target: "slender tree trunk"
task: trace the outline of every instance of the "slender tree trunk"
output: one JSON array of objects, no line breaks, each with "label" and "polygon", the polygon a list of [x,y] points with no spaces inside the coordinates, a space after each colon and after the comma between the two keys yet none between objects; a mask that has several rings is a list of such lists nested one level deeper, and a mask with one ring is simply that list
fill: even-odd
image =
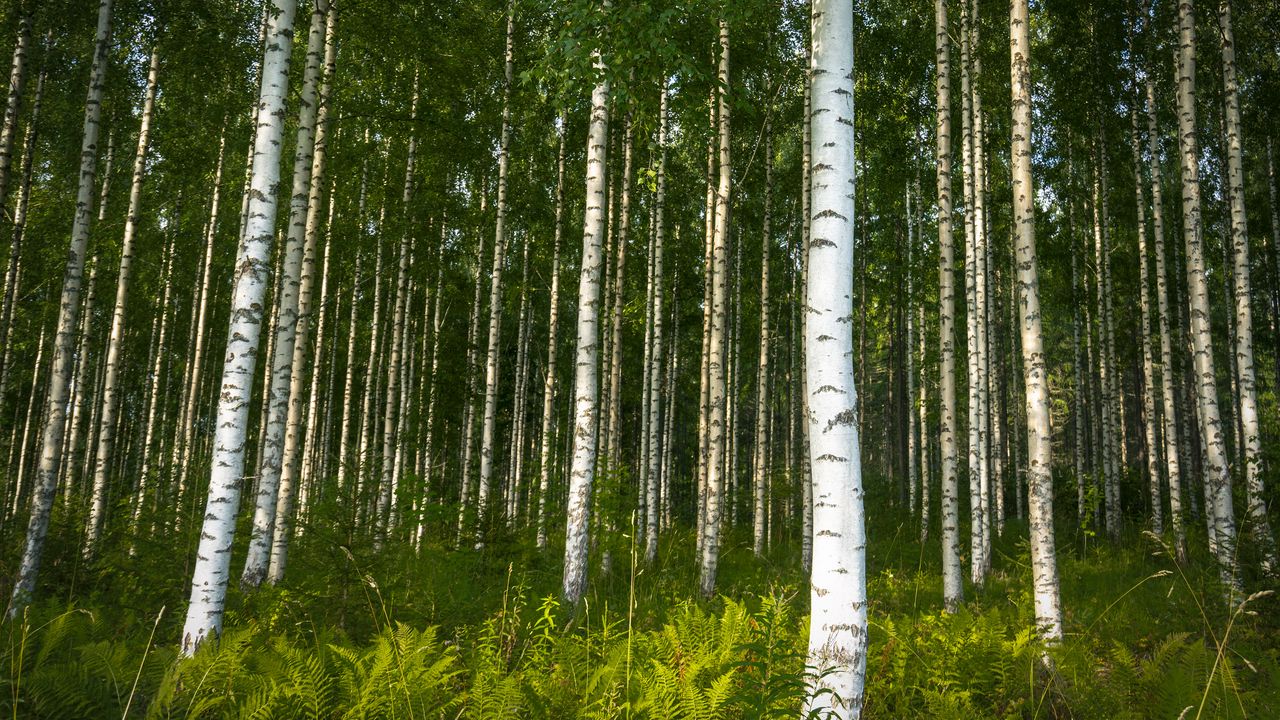
[{"label": "slender tree trunk", "polygon": [[224,129],[219,141],[219,153],[215,169],[209,218],[205,228],[205,244],[202,266],[198,305],[193,318],[194,337],[187,376],[179,428],[180,441],[175,444],[172,463],[175,469],[179,487],[185,487],[193,459],[197,406],[200,401],[199,387],[203,374],[204,349],[211,288],[211,267],[217,232],[217,223],[221,194],[221,183],[225,157],[226,139],[224,122]]},{"label": "slender tree trunk", "polygon": [[490,282],[490,312],[485,372],[485,395],[480,462],[479,486],[476,501],[477,524],[476,529],[477,547],[482,546],[488,520],[488,507],[492,481],[496,423],[502,307],[502,272],[505,261],[507,237],[506,227],[508,174],[511,134],[511,88],[513,80],[514,16],[514,0],[509,0],[508,9],[503,94],[503,109],[498,166],[494,255]]},{"label": "slender tree trunk", "polygon": [[[319,186],[319,178],[313,178],[317,141],[318,90],[325,48],[325,29],[329,2],[321,0],[312,9],[306,51],[306,62],[301,89],[287,232],[282,260],[281,292],[274,300],[277,315],[270,369],[270,399],[260,431],[265,435],[263,452],[258,459],[258,480],[252,531],[241,584],[245,588],[258,587],[266,576],[279,497],[282,489],[281,481],[292,393],[297,387],[292,379],[295,373],[295,346],[306,342],[297,343],[300,327],[305,327],[303,295],[309,296],[314,258],[314,231],[308,232],[308,221],[316,211],[309,209],[319,197],[312,189]],[[310,255],[304,247],[310,240]]]},{"label": "slender tree trunk", "polygon": [[457,535],[460,543],[463,538],[465,524],[468,514],[471,485],[472,457],[474,442],[474,427],[476,391],[476,366],[479,350],[479,326],[482,303],[482,272],[485,255],[484,247],[484,233],[479,233],[475,266],[475,283],[469,330],[467,365],[466,398],[462,424],[462,443],[459,503]]},{"label": "slender tree trunk", "polygon": [[1028,495],[1033,594],[1037,628],[1046,641],[1054,644],[1062,638],[1062,617],[1053,525],[1052,444],[1049,412],[1048,379],[1042,338],[1031,160],[1032,126],[1029,25],[1028,0],[1012,0],[1010,7],[1012,111],[1012,175],[1018,287],[1021,310],[1020,327],[1027,420],[1027,463],[1030,489]]},{"label": "slender tree trunk", "polygon": [[812,222],[805,304],[808,316],[805,339],[809,440],[814,485],[813,558],[808,663],[817,675],[803,712],[842,720],[861,717],[868,641],[866,537],[854,367],[852,361],[852,291],[855,209],[854,205],[853,8],[849,0],[816,0],[810,12],[814,53],[810,65],[813,111],[809,118],[813,143],[811,176]]},{"label": "slender tree trunk", "polygon": [[92,354],[93,317],[96,299],[98,260],[95,256],[91,262],[88,281],[88,289],[81,318],[76,365],[73,376],[74,386],[69,421],[70,437],[67,443],[67,458],[62,468],[63,497],[66,504],[70,505],[76,478],[76,471],[84,440],[84,412],[92,397],[86,388],[96,367],[96,363],[91,364]]},{"label": "slender tree trunk", "polygon": [[[406,382],[402,367],[404,360],[403,344],[405,335],[406,309],[408,302],[408,279],[411,237],[407,226],[399,242],[396,290],[396,299],[392,317],[391,355],[388,367],[386,395],[384,399],[382,456],[383,463],[374,519],[375,548],[380,548],[395,517],[395,461],[400,435],[397,431],[397,407],[401,386]],[[403,194],[403,204],[406,225],[410,222],[409,211],[414,189],[413,180],[417,151],[417,136],[411,133],[408,149]],[[410,117],[416,122],[418,97],[418,80],[416,76]]]},{"label": "slender tree trunk", "polygon": [[625,264],[627,248],[630,239],[633,151],[633,129],[629,111],[624,119],[623,144],[623,169],[620,181],[621,186],[616,255],[612,270],[614,274],[609,351],[608,410],[608,432],[606,436],[606,462],[615,467],[622,467],[620,454],[622,357],[622,316],[625,293]]},{"label": "slender tree trunk", "polygon": [[954,244],[952,230],[951,82],[949,25],[946,0],[935,0],[936,96],[936,174],[938,206],[939,264],[939,360],[942,544],[944,608],[949,612],[955,612],[963,600],[963,585],[959,543],[958,452],[956,439],[955,314]]},{"label": "slender tree trunk", "polygon": [[519,515],[522,483],[522,464],[524,453],[524,418],[526,411],[528,356],[527,347],[529,335],[528,296],[529,264],[529,242],[527,236],[522,244],[521,280],[517,338],[517,358],[511,439],[507,473],[506,516],[509,527],[514,527]]},{"label": "slender tree trunk", "polygon": [[288,65],[295,6],[294,0],[273,0],[264,53],[259,106],[259,126],[254,139],[252,185],[248,217],[236,264],[226,355],[220,385],[208,496],[193,575],[190,602],[182,634],[181,652],[190,656],[207,636],[220,634],[244,463],[245,437],[262,317],[262,302],[269,279],[269,261],[277,208],[277,190],[288,83]]},{"label": "slender tree trunk", "polygon": [[766,547],[767,531],[766,497],[767,487],[767,457],[769,402],[770,321],[769,311],[770,248],[772,241],[772,194],[773,152],[771,118],[766,114],[765,125],[765,159],[764,215],[761,245],[760,324],[760,339],[756,383],[756,402],[753,471],[753,493],[754,497],[753,518],[753,550],[757,557],[763,556]]},{"label": "slender tree trunk", "polygon": [[1261,555],[1261,568],[1265,575],[1274,576],[1280,572],[1280,563],[1266,508],[1261,453],[1261,437],[1254,362],[1252,309],[1252,287],[1250,275],[1248,233],[1245,206],[1239,91],[1235,63],[1235,48],[1229,0],[1219,0],[1218,22],[1220,33],[1224,90],[1228,180],[1230,188],[1230,206],[1236,334],[1234,351],[1239,381],[1238,415],[1242,438],[1246,481],[1246,502],[1253,540]]},{"label": "slender tree trunk", "polygon": [[[337,490],[340,496],[345,496],[347,484],[346,477],[350,466],[352,412],[355,405],[355,381],[357,344],[359,320],[358,316],[360,288],[362,281],[362,253],[357,254],[350,295],[350,308],[346,355],[346,366],[342,397],[342,417],[340,425],[339,452],[336,475]],[[362,223],[363,213],[358,213],[357,217]]]},{"label": "slender tree trunk", "polygon": [[725,494],[725,463],[727,386],[725,372],[727,329],[729,220],[731,181],[730,105],[728,96],[729,78],[729,33],[727,21],[722,18],[719,23],[718,122],[719,158],[718,163],[719,175],[716,197],[711,276],[712,290],[712,321],[708,351],[709,363],[708,464],[707,473],[706,524],[700,562],[700,589],[704,597],[711,597],[715,590],[719,553],[722,505]]},{"label": "slender tree trunk", "polygon": [[981,379],[980,326],[980,308],[977,288],[978,268],[978,217],[975,206],[977,193],[972,80],[972,17],[968,0],[961,0],[962,145],[965,249],[964,272],[965,277],[968,410],[968,476],[970,503],[970,580],[976,585],[982,585],[986,572],[984,529],[985,525],[981,467],[982,463],[981,438],[982,410],[980,392]]},{"label": "slender tree trunk", "polygon": [[1208,516],[1212,519],[1210,549],[1218,563],[1222,581],[1230,596],[1240,587],[1236,566],[1236,533],[1231,488],[1216,389],[1208,284],[1202,239],[1200,183],[1195,101],[1195,28],[1193,0],[1179,0],[1178,92],[1179,144],[1182,180],[1183,226],[1196,394],[1201,437],[1205,447],[1204,477]]},{"label": "slender tree trunk", "polygon": [[[316,445],[320,441],[319,394],[322,383],[320,373],[324,364],[323,355],[327,346],[329,286],[331,271],[330,240],[333,225],[336,185],[330,182],[328,218],[325,224],[325,239],[321,262],[323,266],[318,304],[319,314],[317,321],[313,355],[315,359],[306,406],[307,415],[304,427],[305,437],[302,444],[303,452],[299,474],[300,485],[299,509],[300,515],[308,505],[308,499],[316,494],[317,472],[318,459],[324,448]],[[333,370],[335,357],[331,355],[328,362],[329,380],[324,386],[327,392],[333,392]]]},{"label": "slender tree trunk", "polygon": [[1157,441],[1155,407],[1155,384],[1151,340],[1151,308],[1147,253],[1146,216],[1145,196],[1142,185],[1143,173],[1137,114],[1135,109],[1131,113],[1131,145],[1134,163],[1137,216],[1140,287],[1140,300],[1142,361],[1144,382],[1142,396],[1147,470],[1150,496],[1152,527],[1156,534],[1164,533],[1160,464],[1160,452]]},{"label": "slender tree trunk", "polygon": [[31,114],[24,138],[19,197],[14,213],[9,257],[6,270],[2,308],[0,312],[0,346],[6,349],[0,356],[0,407],[6,395],[10,366],[8,350],[12,345],[8,342],[12,332],[14,302],[17,295],[20,254],[24,233],[32,183],[33,164],[37,135],[37,129],[42,103],[46,72],[42,70],[37,80]]},{"label": "slender tree trunk", "polygon": [[[16,472],[12,474],[9,488],[12,495],[10,504],[5,505],[8,517],[16,517],[22,500],[25,494],[28,457],[30,453],[30,445],[34,437],[34,425],[38,422],[37,409],[40,403],[42,374],[41,370],[44,351],[44,345],[47,334],[47,326],[42,324],[37,347],[37,351],[32,373],[32,379],[25,417],[22,427],[21,443],[18,452]],[[19,443],[11,442],[11,448]]]},{"label": "slender tree trunk", "polygon": [[1182,508],[1182,451],[1180,445],[1177,406],[1175,398],[1173,357],[1164,242],[1163,187],[1161,172],[1159,139],[1156,121],[1154,83],[1149,77],[1146,84],[1146,102],[1149,160],[1153,215],[1153,250],[1155,259],[1156,288],[1160,345],[1160,364],[1164,450],[1164,458],[1169,488],[1170,520],[1174,535],[1176,554],[1180,562],[1186,560],[1185,530]]},{"label": "slender tree trunk", "polygon": [[1096,155],[1092,188],[1092,203],[1096,282],[1096,309],[1098,320],[1098,383],[1100,391],[1100,400],[1103,505],[1106,531],[1113,541],[1118,541],[1120,530],[1119,470],[1115,463],[1117,439],[1115,429],[1118,425],[1114,411],[1115,399],[1112,394],[1115,368],[1108,341],[1111,312],[1109,286],[1106,278],[1109,273],[1110,257],[1107,226],[1109,222],[1101,176],[1105,171],[1105,154],[1101,154],[1101,159]]},{"label": "slender tree trunk", "polygon": [[[930,432],[928,419],[927,366],[926,331],[924,302],[917,304],[917,324],[918,328],[917,339],[920,362],[918,397],[919,465],[920,493],[921,543],[928,542],[931,522],[931,499]],[[922,232],[924,227],[920,227],[918,232]]]},{"label": "slender tree trunk", "polygon": [[[432,342],[427,409],[424,423],[425,447],[423,452],[424,486],[421,499],[424,504],[428,502],[432,495],[432,482],[435,472],[435,420],[437,396],[437,376],[439,365],[440,334],[443,315],[443,286],[444,248],[448,233],[447,224],[443,216],[441,222],[441,236],[437,253],[437,272],[434,291],[435,303],[432,318]],[[415,549],[419,548],[425,529],[424,514],[419,514],[415,536]]]},{"label": "slender tree trunk", "polygon": [[158,49],[153,48],[151,56],[131,183],[129,202],[120,253],[121,258],[106,357],[106,372],[101,394],[101,411],[92,492],[92,498],[83,553],[87,559],[94,555],[107,512],[107,482],[114,447],[116,419],[119,406],[119,377],[125,330],[125,311],[131,282],[134,238],[141,218],[141,194],[154,107],[159,60]]},{"label": "slender tree trunk", "polygon": [[552,446],[553,440],[554,408],[557,382],[558,331],[559,327],[560,250],[563,226],[564,198],[565,137],[567,133],[567,113],[562,110],[559,119],[559,147],[558,151],[554,239],[551,272],[548,325],[547,361],[543,384],[543,400],[540,438],[538,512],[536,543],[539,550],[545,549],[547,537],[547,504],[553,470]]},{"label": "slender tree trunk", "polygon": [[652,311],[653,323],[649,372],[651,384],[649,396],[647,434],[647,485],[645,489],[646,562],[652,563],[657,555],[660,518],[660,504],[666,500],[663,484],[666,478],[662,466],[663,460],[669,449],[660,436],[662,386],[664,317],[664,292],[663,288],[667,144],[668,140],[668,85],[664,80],[660,94],[658,128],[658,159],[653,220],[653,307]]},{"label": "slender tree trunk", "polygon": [[130,550],[133,551],[138,525],[149,488],[153,465],[159,460],[156,448],[156,414],[166,395],[164,384],[164,361],[169,355],[168,339],[173,266],[175,249],[175,239],[171,238],[166,251],[163,269],[163,290],[158,310],[159,328],[156,349],[150,372],[150,387],[148,391],[146,418],[144,429],[142,462],[132,503],[130,529],[135,538],[130,538]]},{"label": "slender tree trunk", "polygon": [[[601,255],[605,229],[605,198],[607,182],[608,107],[610,88],[600,50],[593,51],[593,64],[599,79],[592,92],[590,121],[588,129],[584,234],[580,277],[575,369],[572,461],[569,482],[563,586],[563,595],[568,604],[577,605],[586,589],[589,540],[589,513],[596,460],[596,419],[598,411],[598,395],[597,361],[600,315]],[[609,11],[611,2],[604,0],[604,13]]]}]

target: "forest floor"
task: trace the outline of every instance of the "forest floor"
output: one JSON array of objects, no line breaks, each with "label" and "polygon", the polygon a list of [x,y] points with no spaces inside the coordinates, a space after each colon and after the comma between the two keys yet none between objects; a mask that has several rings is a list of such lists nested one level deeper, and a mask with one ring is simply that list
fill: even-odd
[{"label": "forest floor", "polygon": [[[795,718],[803,696],[808,593],[798,564],[799,545],[777,543],[763,560],[752,556],[749,528],[729,536],[723,550],[717,598],[698,599],[692,533],[678,530],[665,534],[656,563],[645,565],[623,532],[593,553],[590,592],[575,613],[559,604],[560,547],[537,552],[530,531],[493,536],[484,550],[461,550],[428,541],[417,554],[404,542],[381,548],[317,528],[337,527],[330,517],[296,539],[286,584],[249,593],[230,592],[223,637],[187,661],[176,656],[192,553],[165,541],[100,557],[88,571],[71,543],[54,549],[43,579],[43,600],[3,628],[0,712],[14,718],[204,717],[569,718]],[[1231,609],[1205,556],[1179,566],[1158,539],[1134,529],[1114,544],[1060,524],[1059,555],[1066,637],[1048,650],[1034,638],[1025,525],[1011,519],[996,545],[992,573],[979,590],[967,583],[966,605],[955,615],[943,615],[937,541],[921,545],[917,522],[873,493],[870,519],[869,580],[871,639],[864,718],[1280,718],[1280,599],[1264,592]],[[1247,576],[1246,588],[1268,587]]]}]

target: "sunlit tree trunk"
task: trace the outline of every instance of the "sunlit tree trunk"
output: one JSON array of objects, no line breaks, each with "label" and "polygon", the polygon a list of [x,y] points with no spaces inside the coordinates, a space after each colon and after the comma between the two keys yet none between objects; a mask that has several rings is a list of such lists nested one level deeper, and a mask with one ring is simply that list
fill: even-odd
[{"label": "sunlit tree trunk", "polygon": [[120,248],[120,261],[110,334],[108,338],[105,376],[101,394],[101,411],[99,419],[97,449],[94,465],[91,505],[83,550],[86,558],[93,557],[106,518],[107,506],[107,483],[114,448],[116,423],[119,404],[119,375],[121,366],[125,329],[125,312],[132,278],[133,248],[137,227],[141,219],[141,194],[155,100],[159,60],[158,49],[152,50],[134,164],[125,226]]},{"label": "sunlit tree trunk", "polygon": [[1052,475],[1052,441],[1050,424],[1048,376],[1042,339],[1037,255],[1035,241],[1034,192],[1032,181],[1032,147],[1029,17],[1027,0],[1012,0],[1010,6],[1012,113],[1012,184],[1016,247],[1016,261],[1020,309],[1020,331],[1027,419],[1027,455],[1033,600],[1038,631],[1047,642],[1054,643],[1062,638],[1062,617],[1055,548]]},{"label": "sunlit tree trunk", "polygon": [[[605,200],[607,181],[608,106],[610,89],[600,50],[593,52],[593,63],[599,79],[592,92],[590,121],[588,129],[584,234],[579,289],[575,370],[572,451],[567,508],[563,593],[565,600],[574,606],[580,601],[586,589],[589,540],[589,513],[596,460],[596,418],[598,410],[598,388],[597,365],[600,312],[601,259],[605,228]],[[605,0],[603,10],[608,13],[611,3]]]},{"label": "sunlit tree trunk", "polygon": [[262,302],[269,279],[269,260],[276,217],[280,159],[288,84],[288,65],[295,6],[294,0],[274,0],[264,53],[258,128],[255,136],[251,199],[245,233],[241,241],[230,305],[230,322],[218,403],[208,496],[192,580],[191,596],[180,644],[183,655],[191,655],[205,638],[221,631],[230,560],[244,464],[245,434],[262,317]]},{"label": "sunlit tree trunk", "polygon": [[718,118],[718,164],[719,176],[716,193],[715,218],[710,279],[712,286],[712,320],[708,351],[708,450],[704,536],[700,556],[700,590],[704,597],[710,597],[715,590],[719,553],[722,508],[725,491],[726,402],[727,398],[725,363],[727,356],[728,255],[731,176],[730,107],[728,95],[729,77],[729,33],[727,21],[722,18],[719,23]]},{"label": "sunlit tree trunk", "polygon": [[1252,537],[1261,557],[1261,568],[1266,575],[1273,576],[1280,572],[1280,563],[1267,512],[1262,471],[1261,440],[1253,348],[1252,291],[1249,260],[1249,248],[1243,174],[1243,155],[1238,83],[1236,73],[1234,36],[1230,0],[1219,0],[1218,24],[1221,45],[1226,129],[1227,180],[1230,187],[1230,222],[1235,303],[1236,340],[1234,350],[1239,383],[1238,416],[1241,429],[1246,482],[1246,503]]},{"label": "sunlit tree trunk", "polygon": [[951,83],[949,22],[946,0],[935,0],[936,170],[938,206],[939,266],[939,356],[941,495],[942,548],[944,608],[953,613],[963,600],[963,583],[960,559],[958,476],[958,449],[955,435],[956,393],[955,360],[955,254],[952,227]]},{"label": "sunlit tree trunk", "polygon": [[18,6],[18,32],[14,47],[3,126],[0,130],[0,211],[7,209],[8,191],[11,174],[13,149],[24,88],[28,50],[32,26],[32,9]]},{"label": "sunlit tree trunk", "polygon": [[[294,366],[296,348],[300,329],[307,322],[302,319],[308,309],[303,305],[302,294],[309,296],[314,258],[314,233],[306,232],[314,193],[314,161],[317,142],[318,91],[322,67],[328,1],[321,0],[313,6],[306,48],[306,60],[301,91],[294,156],[288,226],[282,258],[280,293],[273,302],[276,314],[275,338],[270,363],[270,401],[259,431],[265,436],[262,455],[258,458],[258,479],[252,532],[241,583],[244,588],[257,587],[266,576],[281,484],[292,391],[297,389],[292,376],[301,369]],[[304,246],[310,240],[310,256]]]},{"label": "sunlit tree trunk", "polygon": [[1105,170],[1105,154],[1096,156],[1092,186],[1092,203],[1094,254],[1096,276],[1095,285],[1098,343],[1098,384],[1100,392],[1100,427],[1102,435],[1101,454],[1104,528],[1113,541],[1119,538],[1120,526],[1119,470],[1115,462],[1118,439],[1115,430],[1118,424],[1114,411],[1115,399],[1112,395],[1115,367],[1108,340],[1111,314],[1111,297],[1107,280],[1110,262],[1108,222],[1109,214],[1106,210],[1105,190],[1101,178]]},{"label": "sunlit tree trunk", "polygon": [[809,118],[812,141],[811,196],[811,234],[805,307],[808,317],[804,339],[808,404],[809,446],[813,476],[813,567],[811,573],[811,614],[807,665],[817,674],[803,708],[806,715],[844,719],[861,717],[868,638],[866,579],[866,539],[860,451],[856,414],[857,396],[852,354],[852,289],[854,238],[853,7],[849,0],[816,0],[811,8],[813,51],[810,67],[813,111]]},{"label": "sunlit tree trunk", "polygon": [[1222,581],[1230,593],[1239,587],[1235,554],[1236,532],[1231,487],[1222,425],[1219,413],[1213,352],[1208,280],[1202,242],[1201,201],[1195,96],[1195,28],[1193,0],[1178,0],[1179,33],[1177,98],[1179,126],[1179,150],[1182,181],[1183,229],[1196,396],[1200,433],[1205,452],[1204,475],[1206,499],[1212,506],[1205,509],[1211,525],[1210,549],[1218,563]]}]

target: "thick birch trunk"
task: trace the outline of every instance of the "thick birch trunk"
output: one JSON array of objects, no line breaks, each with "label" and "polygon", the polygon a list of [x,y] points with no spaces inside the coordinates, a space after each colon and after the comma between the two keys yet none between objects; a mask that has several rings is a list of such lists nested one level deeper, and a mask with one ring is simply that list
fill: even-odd
[{"label": "thick birch trunk", "polygon": [[[589,537],[589,513],[596,458],[596,419],[598,412],[598,390],[597,362],[600,314],[601,259],[605,228],[605,199],[607,179],[608,104],[610,92],[608,80],[601,79],[593,90],[591,116],[588,132],[584,234],[580,277],[575,369],[572,461],[569,482],[563,586],[563,595],[568,603],[576,605],[586,590]],[[596,51],[593,64],[602,78],[605,69],[600,53]],[[605,0],[604,9],[608,11],[611,3]]]},{"label": "thick birch trunk", "polygon": [[258,482],[252,531],[241,584],[245,588],[257,587],[265,577],[270,555],[279,494],[293,382],[295,350],[301,318],[307,309],[299,302],[304,290],[309,294],[311,273],[303,270],[314,261],[314,234],[311,235],[311,263],[306,262],[307,225],[312,196],[313,165],[316,143],[317,96],[323,57],[328,1],[315,2],[311,15],[293,161],[292,185],[288,224],[282,260],[281,292],[275,299],[276,317],[275,338],[270,363],[270,399],[261,429],[264,436],[263,451],[258,460]]},{"label": "thick birch trunk", "polygon": [[813,109],[809,119],[812,141],[811,198],[811,238],[807,250],[809,261],[805,303],[807,315],[805,342],[809,437],[808,453],[812,464],[814,495],[813,567],[811,574],[811,612],[808,661],[818,676],[805,703],[805,714],[844,719],[860,717],[863,702],[868,634],[866,579],[866,537],[859,438],[856,422],[857,395],[852,357],[852,290],[855,210],[852,4],[846,0],[816,0],[811,9],[813,53],[810,69]]},{"label": "thick birch trunk", "polygon": [[208,496],[193,575],[190,602],[182,634],[181,652],[190,656],[207,636],[220,634],[244,463],[245,437],[262,317],[262,301],[269,281],[269,261],[276,216],[280,158],[288,84],[288,65],[295,6],[294,0],[273,0],[274,12],[270,19],[264,53],[258,128],[254,139],[252,185],[248,216],[236,266],[226,353],[220,388]]},{"label": "thick birch trunk", "polygon": [[1012,177],[1016,239],[1016,264],[1020,307],[1020,332],[1027,419],[1027,456],[1033,598],[1038,632],[1051,644],[1062,638],[1062,617],[1053,525],[1052,442],[1050,423],[1048,377],[1042,338],[1031,160],[1032,125],[1029,25],[1028,0],[1012,0],[1010,7],[1012,112]]},{"label": "thick birch trunk", "polygon": [[1261,569],[1268,577],[1280,574],[1280,563],[1267,512],[1262,468],[1261,441],[1253,347],[1252,288],[1250,275],[1248,231],[1245,204],[1239,90],[1236,74],[1234,38],[1229,0],[1219,0],[1218,22],[1220,33],[1224,90],[1228,183],[1230,187],[1230,223],[1234,281],[1236,338],[1234,352],[1238,376],[1238,421],[1240,426],[1245,470],[1247,512],[1254,542],[1261,556]]},{"label": "thick birch trunk", "polygon": [[1182,180],[1183,235],[1186,257],[1186,270],[1197,410],[1201,440],[1204,446],[1204,476],[1207,514],[1212,520],[1210,549],[1218,563],[1222,582],[1230,596],[1239,588],[1235,551],[1236,532],[1231,487],[1232,482],[1228,467],[1215,378],[1208,282],[1202,241],[1201,200],[1195,100],[1195,29],[1193,0],[1178,0],[1179,34],[1177,103],[1179,123],[1179,149]]},{"label": "thick birch trunk", "polygon": [[727,357],[728,254],[731,177],[730,106],[728,95],[729,77],[729,33],[727,21],[722,18],[719,25],[719,41],[720,53],[717,89],[718,101],[718,178],[715,207],[715,224],[710,275],[712,320],[708,349],[708,450],[704,532],[700,563],[700,589],[703,597],[711,597],[715,590],[718,564],[722,506],[725,493],[725,464],[727,387],[725,362]]},{"label": "thick birch trunk", "polygon": [[951,74],[949,25],[946,0],[935,0],[936,100],[936,174],[938,206],[939,264],[939,359],[942,547],[944,598],[944,607],[949,612],[956,611],[963,599],[963,584],[960,557],[958,474],[958,451],[956,438],[955,312],[954,244],[952,230]]}]

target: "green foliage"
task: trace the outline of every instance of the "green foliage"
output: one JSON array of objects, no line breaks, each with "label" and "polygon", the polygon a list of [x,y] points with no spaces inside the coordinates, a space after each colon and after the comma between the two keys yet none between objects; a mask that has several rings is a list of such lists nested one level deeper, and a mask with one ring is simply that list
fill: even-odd
[{"label": "green foliage", "polygon": [[[694,586],[681,572],[641,574],[635,584],[605,583],[574,611],[542,590],[546,576],[490,557],[395,555],[403,576],[359,575],[366,619],[345,629],[321,619],[323,598],[304,587],[267,589],[234,601],[226,633],[187,659],[178,659],[171,636],[148,646],[149,621],[127,622],[117,611],[36,606],[9,627],[0,682],[1,713],[34,718],[124,717],[155,718],[613,718],[795,718],[806,692],[807,596],[779,583],[763,597],[744,592],[710,602],[681,599],[676,585]],[[1082,558],[1062,558],[1068,633],[1061,645],[1047,648],[1035,637],[1024,542],[998,544],[1007,562],[955,615],[938,612],[932,573],[884,567],[870,579],[871,621],[865,717],[1002,718],[1179,718],[1253,717],[1280,700],[1280,651],[1275,642],[1275,599],[1262,593],[1230,612],[1219,601],[1212,568],[1163,569],[1168,559],[1102,544]],[[441,625],[401,621],[421,614],[399,586],[413,578],[445,577],[451,568],[462,593],[474,592],[480,606],[439,615],[464,620]],[[758,584],[749,567],[729,545],[727,586]]]}]

